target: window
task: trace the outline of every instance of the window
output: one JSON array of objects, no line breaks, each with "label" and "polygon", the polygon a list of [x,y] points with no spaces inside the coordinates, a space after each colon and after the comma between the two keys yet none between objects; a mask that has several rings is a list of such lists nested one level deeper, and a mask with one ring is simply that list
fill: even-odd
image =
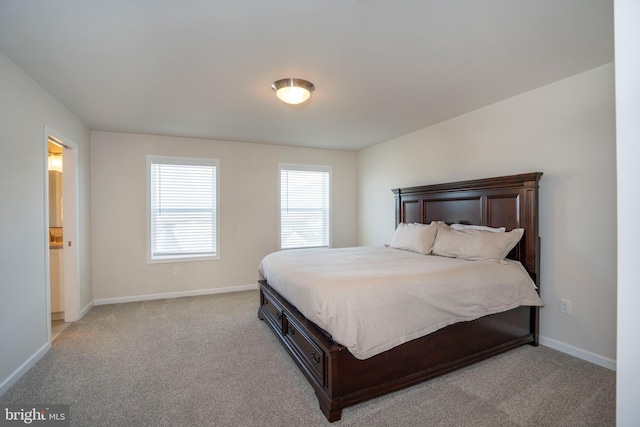
[{"label": "window", "polygon": [[217,258],[217,200],[218,160],[148,156],[147,163],[148,167],[149,237],[149,262],[155,262]]},{"label": "window", "polygon": [[330,166],[280,165],[280,247],[284,249],[329,247],[330,197],[329,191],[330,185]]}]

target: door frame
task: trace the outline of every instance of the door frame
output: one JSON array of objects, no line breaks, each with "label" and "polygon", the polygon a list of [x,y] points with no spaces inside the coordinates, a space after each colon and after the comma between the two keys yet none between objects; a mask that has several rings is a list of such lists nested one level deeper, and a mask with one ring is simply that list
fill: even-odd
[{"label": "door frame", "polygon": [[[44,133],[44,164],[48,165],[48,143],[50,137],[63,147],[63,214],[63,234],[64,238],[63,267],[64,317],[65,322],[73,322],[80,318],[79,256],[79,232],[78,183],[78,145],[70,139],[45,124]],[[46,268],[46,315],[49,341],[51,341],[51,313],[49,241],[45,238]],[[49,184],[48,173],[44,173],[45,178],[44,187],[46,216],[45,214],[45,230],[49,231]],[[48,171],[48,167],[46,166],[44,171]]]}]

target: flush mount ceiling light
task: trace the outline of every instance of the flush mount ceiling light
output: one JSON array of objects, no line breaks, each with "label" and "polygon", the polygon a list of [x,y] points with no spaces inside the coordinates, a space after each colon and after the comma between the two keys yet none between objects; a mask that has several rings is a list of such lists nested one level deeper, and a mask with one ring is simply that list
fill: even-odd
[{"label": "flush mount ceiling light", "polygon": [[282,101],[289,104],[300,104],[308,100],[315,89],[315,86],[310,82],[302,79],[294,78],[285,78],[287,79],[282,79],[275,82],[271,85],[272,89],[276,92],[276,96]]}]

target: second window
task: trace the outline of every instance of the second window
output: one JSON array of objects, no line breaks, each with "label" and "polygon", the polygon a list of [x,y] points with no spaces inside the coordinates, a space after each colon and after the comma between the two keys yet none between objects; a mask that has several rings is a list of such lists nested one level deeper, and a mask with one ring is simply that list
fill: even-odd
[{"label": "second window", "polygon": [[280,249],[313,248],[330,247],[330,179],[331,167],[325,166],[280,164]]}]

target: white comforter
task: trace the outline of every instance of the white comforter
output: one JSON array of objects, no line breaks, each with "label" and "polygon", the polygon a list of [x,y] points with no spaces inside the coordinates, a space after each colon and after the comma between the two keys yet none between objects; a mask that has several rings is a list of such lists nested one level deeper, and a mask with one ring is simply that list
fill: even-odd
[{"label": "white comforter", "polygon": [[365,359],[454,323],[476,319],[483,316],[509,310],[521,305],[539,306],[543,305],[528,274],[519,262],[511,261],[501,263],[469,261],[415,253],[381,246],[333,249],[283,251],[270,254],[264,258],[259,267],[259,277],[265,280],[310,320],[329,333],[335,341],[345,346],[356,358]]}]

